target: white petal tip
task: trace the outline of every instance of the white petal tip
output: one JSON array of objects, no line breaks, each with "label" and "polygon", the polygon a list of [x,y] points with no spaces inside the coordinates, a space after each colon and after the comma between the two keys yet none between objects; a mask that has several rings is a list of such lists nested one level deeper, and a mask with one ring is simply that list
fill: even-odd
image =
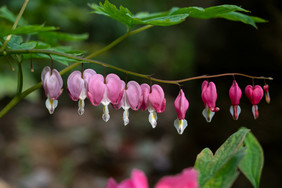
[{"label": "white petal tip", "polygon": [[128,109],[125,109],[123,113],[123,117],[124,125],[125,126],[129,124],[129,113]]},{"label": "white petal tip", "polygon": [[209,108],[205,108],[202,112],[202,114],[205,118],[208,123],[210,123],[215,113],[216,112],[212,112]]},{"label": "white petal tip", "polygon": [[83,115],[84,113],[84,107],[85,105],[84,100],[79,100],[78,103],[78,113],[79,115]]},{"label": "white petal tip", "polygon": [[58,104],[58,100],[50,100],[48,97],[45,103],[45,105],[48,110],[50,114],[53,114],[55,109],[56,108]]},{"label": "white petal tip", "polygon": [[157,114],[154,110],[153,112],[150,112],[149,117],[149,121],[152,126],[152,128],[155,128],[157,125]]},{"label": "white petal tip", "polygon": [[188,125],[188,123],[185,119],[181,120],[177,119],[174,121],[174,126],[176,129],[178,133],[178,134],[182,135],[185,129]]}]

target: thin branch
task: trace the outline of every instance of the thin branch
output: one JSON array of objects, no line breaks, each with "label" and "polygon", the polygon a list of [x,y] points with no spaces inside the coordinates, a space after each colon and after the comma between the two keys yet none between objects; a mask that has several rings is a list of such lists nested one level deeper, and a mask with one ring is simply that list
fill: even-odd
[{"label": "thin branch", "polygon": [[[12,27],[12,30],[15,30],[20,20],[27,5],[29,1],[30,0],[25,0],[25,1],[22,7],[21,8],[21,9]],[[3,51],[6,47],[12,36],[12,34],[8,35],[0,50],[1,51]]]}]

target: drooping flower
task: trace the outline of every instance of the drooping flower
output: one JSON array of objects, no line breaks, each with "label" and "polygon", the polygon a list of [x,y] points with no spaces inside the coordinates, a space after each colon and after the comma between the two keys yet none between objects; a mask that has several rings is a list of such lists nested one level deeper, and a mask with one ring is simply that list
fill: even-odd
[{"label": "drooping flower", "polygon": [[179,134],[182,134],[187,126],[188,124],[187,120],[185,119],[185,115],[189,107],[189,103],[185,96],[185,95],[182,89],[181,89],[176,99],[175,98],[174,106],[177,113],[178,119],[177,118],[174,122],[174,125],[177,130]]},{"label": "drooping flower", "polygon": [[112,178],[109,179],[107,184],[106,188],[149,188],[146,176],[143,171],[135,169],[134,168],[131,174],[131,178],[127,179],[123,181],[119,184],[117,184],[115,180]]},{"label": "drooping flower", "polygon": [[150,86],[149,85],[144,83],[141,86],[143,98],[141,106],[141,110],[144,111],[147,109],[148,109],[149,113],[149,121],[153,128],[155,128],[157,125],[157,113],[161,113],[164,112],[166,104],[166,100],[164,96],[164,92],[160,85],[154,84],[150,89]]},{"label": "drooping flower", "polygon": [[159,181],[155,187],[156,188],[197,188],[199,187],[198,182],[198,175],[197,171],[192,168],[186,168],[188,169],[184,169],[181,173],[174,176],[166,176],[159,180]]},{"label": "drooping flower", "polygon": [[140,85],[135,81],[129,81],[126,85],[124,81],[122,81],[122,86],[123,94],[122,98],[118,104],[112,106],[116,109],[118,109],[122,107],[124,109],[123,116],[124,125],[126,126],[129,122],[129,109],[135,110],[135,111],[139,109],[141,105],[142,101],[142,91]]},{"label": "drooping flower", "polygon": [[269,85],[267,84],[266,83],[263,87],[265,94],[265,99],[268,104],[270,103],[270,99],[269,90]]},{"label": "drooping flower", "polygon": [[[166,176],[160,179],[156,185],[155,188],[197,188],[199,187],[198,182],[198,172],[192,168],[188,168],[186,169],[185,169],[179,174],[172,176]],[[108,180],[106,188],[149,188],[148,183],[146,176],[143,171],[135,169],[134,169],[131,174],[131,178],[127,179],[123,181],[119,184],[112,178]]]},{"label": "drooping flower", "polygon": [[241,110],[240,106],[239,105],[240,100],[242,95],[242,92],[236,81],[234,80],[232,85],[229,91],[229,95],[231,102],[230,112],[234,119],[235,120],[237,120],[240,114]]},{"label": "drooping flower", "polygon": [[85,105],[84,100],[85,100],[87,96],[88,84],[89,79],[96,73],[94,70],[90,69],[86,69],[82,74],[80,71],[75,71],[70,74],[67,81],[67,89],[71,98],[74,101],[78,101],[79,99],[78,106],[78,112],[81,116],[84,112],[84,107]]},{"label": "drooping flower", "polygon": [[252,112],[255,120],[256,119],[259,117],[258,104],[262,98],[264,94],[262,87],[258,85],[253,86],[249,85],[247,85],[245,89],[245,93],[249,100],[251,101],[252,105]]},{"label": "drooping flower", "polygon": [[41,74],[41,77],[42,85],[44,89],[47,99],[45,103],[46,107],[51,115],[54,111],[58,104],[58,99],[62,92],[63,82],[62,78],[58,71],[56,69],[52,69],[48,66],[45,66]]},{"label": "drooping flower", "polygon": [[122,96],[122,83],[119,77],[115,74],[110,74],[105,77],[107,78],[105,78],[100,74],[95,74],[89,79],[88,84],[88,97],[93,106],[98,106],[101,102],[104,106],[102,118],[106,123],[110,118],[108,107],[109,104],[111,103],[115,105],[119,103]]},{"label": "drooping flower", "polygon": [[217,93],[215,84],[212,82],[204,81],[202,84],[201,88],[202,90],[201,97],[203,101],[205,108],[202,113],[205,118],[207,122],[211,122],[213,115],[214,117],[215,112],[219,111],[219,109],[220,108],[216,107]]}]

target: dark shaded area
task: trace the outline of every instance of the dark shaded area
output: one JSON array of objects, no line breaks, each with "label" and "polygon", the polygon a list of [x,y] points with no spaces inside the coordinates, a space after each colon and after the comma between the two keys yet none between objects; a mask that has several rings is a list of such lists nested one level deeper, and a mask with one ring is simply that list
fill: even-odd
[{"label": "dark shaded area", "polygon": [[[96,59],[134,71],[147,74],[154,73],[155,77],[166,79],[176,79],[206,74],[213,74],[231,72],[239,72],[252,75],[274,77],[273,81],[269,82],[272,102],[268,105],[263,99],[259,105],[260,116],[258,120],[254,120],[251,113],[251,104],[244,95],[241,100],[242,112],[238,121],[234,121],[229,112],[230,101],[227,94],[234,78],[230,77],[210,79],[217,84],[218,96],[217,106],[221,108],[209,125],[202,116],[203,105],[200,96],[202,80],[188,82],[183,85],[183,89],[190,103],[187,118],[189,125],[182,136],[178,135],[173,125],[176,114],[173,106],[173,102],[178,93],[178,86],[162,85],[166,93],[167,105],[165,113],[159,115],[158,126],[154,130],[149,125],[147,112],[130,112],[130,124],[124,128],[122,121],[122,110],[116,111],[110,108],[111,118],[107,124],[101,119],[102,107],[95,108],[87,101],[86,113],[82,116],[77,115],[77,104],[70,100],[66,90],[60,98],[58,107],[53,115],[49,115],[44,105],[45,97],[41,88],[38,100],[24,100],[0,120],[0,177],[9,184],[16,187],[104,187],[108,178],[112,176],[119,181],[129,176],[132,168],[138,168],[145,171],[152,185],[163,175],[179,173],[183,169],[193,165],[197,155],[204,147],[209,147],[213,152],[233,133],[243,126],[250,128],[261,144],[265,153],[265,164],[262,175],[261,187],[282,187],[281,178],[282,159],[281,161],[282,125],[281,109],[282,105],[281,73],[282,67],[282,24],[281,1],[277,0],[221,1],[181,1],[159,0],[145,1],[111,1],[116,4],[120,3],[134,12],[143,11],[162,11],[174,6],[200,6],[204,7],[226,3],[240,5],[247,10],[251,10],[253,15],[268,19],[268,23],[258,25],[257,30],[248,25],[219,19],[209,20],[188,19],[182,24],[165,28],[155,27],[131,37]],[[30,1],[24,16],[30,23],[60,26],[61,30],[73,33],[89,32],[90,38],[84,43],[71,44],[76,48],[92,52],[104,46],[125,32],[126,28],[115,21],[101,16],[88,14],[90,10],[86,5],[88,1],[55,0],[47,1]],[[48,65],[48,61],[39,62],[35,64],[35,73],[28,73],[29,62],[26,62],[26,73],[35,83],[39,81],[42,67]],[[13,12],[18,12],[23,1],[11,0],[3,0],[0,5],[6,4]],[[15,79],[17,74],[10,72],[6,58],[0,58],[1,75],[9,74]],[[232,187],[247,188],[252,185],[241,175]],[[253,83],[251,79],[236,77],[238,83],[242,90],[248,85]],[[1,95],[0,109],[12,98],[11,92],[5,94]],[[140,83],[149,81],[129,76],[128,80],[134,79]],[[104,68],[90,65],[96,71],[102,73]],[[263,85],[264,81],[255,80],[255,84]],[[118,73],[123,80],[125,75]]]}]

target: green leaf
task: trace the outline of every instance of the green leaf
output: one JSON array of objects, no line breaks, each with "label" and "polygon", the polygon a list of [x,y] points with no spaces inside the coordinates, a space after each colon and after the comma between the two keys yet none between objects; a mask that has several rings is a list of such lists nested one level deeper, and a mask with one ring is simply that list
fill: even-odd
[{"label": "green leaf", "polygon": [[78,41],[85,40],[87,39],[89,35],[87,33],[79,34],[72,34],[60,32],[43,32],[38,35],[40,40],[49,44],[56,45],[57,45],[59,41]]},{"label": "green leaf", "polygon": [[[8,9],[6,6],[2,6],[0,9],[0,18],[3,18],[11,22],[12,23],[13,23],[16,21],[16,17],[18,16],[15,15],[9,10]],[[19,25],[23,25],[24,23],[23,19],[21,19],[18,24]]]},{"label": "green leaf", "polygon": [[[199,181],[200,187],[206,187],[204,188],[213,187],[212,185],[218,185],[217,187],[223,188],[228,187],[233,183],[238,174],[236,171],[238,165],[244,154],[243,149],[239,147],[241,146],[246,135],[249,130],[245,129],[244,130],[240,130],[235,133],[228,138],[224,143],[216,152],[214,156],[211,151],[207,148],[203,150],[197,157],[194,167],[199,171]],[[230,172],[231,173],[225,173]]]},{"label": "green leaf", "polygon": [[144,12],[138,13],[134,15],[126,8],[121,5],[119,9],[114,5],[112,4],[107,0],[103,3],[100,2],[99,5],[94,3],[88,5],[94,10],[93,13],[107,16],[120,22],[124,24],[129,27],[136,25],[143,25],[141,24],[160,26],[168,26],[177,24],[183,22],[188,16],[194,18],[206,19],[217,18],[223,18],[234,21],[239,21],[256,27],[255,23],[257,22],[260,23],[265,21],[263,19],[246,15],[245,13],[250,12],[236,5],[222,5],[205,8],[197,7],[189,7],[179,8],[175,7],[168,11],[156,13],[148,13]]},{"label": "green leaf", "polygon": [[205,183],[204,188],[227,188],[231,187],[231,186],[236,179],[238,177],[239,173],[237,170],[238,165],[240,161],[241,161],[245,154],[245,149],[243,148],[239,150],[231,155],[230,155],[226,163],[217,171],[216,172],[212,178],[208,180],[206,184]]},{"label": "green leaf", "polygon": [[25,34],[32,34],[40,32],[43,32],[55,30],[58,28],[52,26],[36,25],[24,25],[26,26],[21,26],[16,28],[15,30],[11,31],[10,35],[11,34],[18,34],[16,35]]},{"label": "green leaf", "polygon": [[[240,163],[239,168],[252,184],[255,188],[259,187],[260,178],[263,166],[264,161],[263,150],[259,143],[253,134],[249,132],[246,136],[245,141],[244,139],[244,144],[246,148],[246,155]],[[242,128],[245,129],[247,128]]]}]

